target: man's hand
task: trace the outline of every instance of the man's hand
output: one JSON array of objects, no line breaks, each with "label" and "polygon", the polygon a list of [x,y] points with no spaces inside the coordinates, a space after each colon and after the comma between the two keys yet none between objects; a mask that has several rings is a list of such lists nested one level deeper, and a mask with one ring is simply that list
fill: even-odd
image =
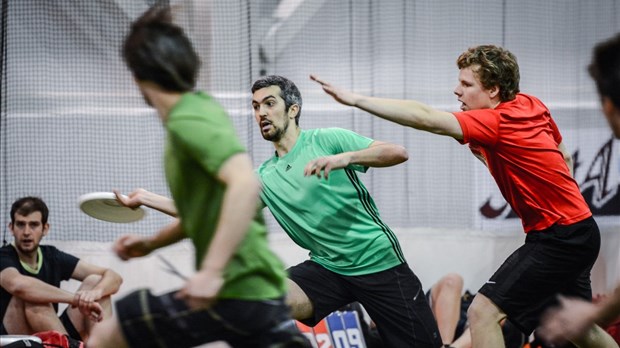
[{"label": "man's hand", "polygon": [[76,292],[74,298],[74,302],[78,307],[83,308],[88,308],[94,303],[102,298],[102,291],[98,289],[91,290],[84,290]]},{"label": "man's hand", "polygon": [[304,169],[304,175],[307,176],[315,175],[319,178],[321,178],[321,172],[323,172],[323,176],[328,180],[329,173],[333,170],[340,169],[344,168],[348,166],[350,162],[350,158],[345,152],[340,154],[319,158],[309,162]]},{"label": "man's hand", "polygon": [[103,314],[104,310],[98,302],[89,300],[89,299],[97,296],[97,292],[101,296],[101,291],[80,291],[75,294],[73,302],[71,305],[73,307],[78,307],[80,312],[84,317],[89,319],[94,322],[99,322],[103,320]]},{"label": "man's hand", "polygon": [[223,275],[219,272],[210,270],[201,270],[190,278],[181,290],[179,290],[175,296],[178,299],[184,300],[191,309],[206,309],[213,305],[220,290],[224,283]]},{"label": "man's hand", "polygon": [[337,101],[342,104],[350,106],[356,106],[357,100],[361,97],[360,95],[334,86],[321,79],[315,75],[310,75],[310,79],[320,84],[323,90]]},{"label": "man's hand", "polygon": [[149,191],[139,188],[130,193],[126,196],[121,194],[119,190],[114,189],[113,191],[116,197],[116,200],[122,205],[130,208],[135,209],[139,207],[143,204],[142,197]]},{"label": "man's hand", "polygon": [[580,299],[560,297],[560,306],[549,310],[543,315],[541,322],[541,326],[538,331],[542,338],[549,343],[560,344],[573,340],[581,336],[593,325],[596,312],[596,306],[589,302]]},{"label": "man's hand", "polygon": [[132,258],[145,256],[149,254],[153,250],[150,243],[148,238],[136,235],[124,235],[117,239],[114,244],[113,247],[114,252],[123,260],[128,260]]}]

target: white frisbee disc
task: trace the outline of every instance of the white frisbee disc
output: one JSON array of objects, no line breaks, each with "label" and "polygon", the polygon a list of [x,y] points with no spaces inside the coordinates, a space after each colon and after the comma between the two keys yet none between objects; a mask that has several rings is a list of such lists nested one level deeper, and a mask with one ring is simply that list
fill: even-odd
[{"label": "white frisbee disc", "polygon": [[126,223],[138,221],[143,218],[145,214],[145,210],[141,207],[134,209],[122,205],[116,201],[115,194],[111,192],[94,192],[83,195],[78,198],[79,206],[82,211],[88,215],[94,218],[105,221],[119,223]]}]

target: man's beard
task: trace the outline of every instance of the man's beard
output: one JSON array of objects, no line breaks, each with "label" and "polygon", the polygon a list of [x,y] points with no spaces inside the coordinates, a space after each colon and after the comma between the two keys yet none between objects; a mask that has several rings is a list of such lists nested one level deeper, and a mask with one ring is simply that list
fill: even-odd
[{"label": "man's beard", "polygon": [[37,250],[37,249],[39,245],[35,242],[34,241],[30,243],[29,242],[29,247],[25,248],[25,246],[24,248],[22,242],[15,241],[15,246],[21,253],[25,254],[29,254]]},{"label": "man's beard", "polygon": [[289,120],[287,118],[282,128],[280,128],[276,127],[273,123],[272,126],[273,132],[261,132],[262,135],[264,139],[272,142],[276,142],[280,141],[283,136],[288,128],[289,124]]}]

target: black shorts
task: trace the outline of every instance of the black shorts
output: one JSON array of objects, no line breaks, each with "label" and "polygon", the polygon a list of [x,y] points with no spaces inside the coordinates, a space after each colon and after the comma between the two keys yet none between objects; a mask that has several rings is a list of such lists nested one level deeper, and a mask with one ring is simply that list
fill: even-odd
[{"label": "black shorts", "polygon": [[313,304],[314,310],[314,317],[300,321],[309,326],[314,326],[326,316],[332,312],[352,302],[358,302],[362,304],[376,325],[382,340],[386,347],[396,347],[437,348],[442,344],[436,322],[419,280],[407,264],[402,264],[387,270],[368,275],[356,276],[345,276],[330,271],[312,261],[306,261],[289,269],[289,278],[303,290]]},{"label": "black shorts", "polygon": [[600,245],[600,235],[598,227],[594,219],[590,217],[575,224],[564,226],[554,225],[547,229],[528,233],[524,245],[511,254],[490,279],[482,287],[479,292],[486,296],[504,312],[515,326],[528,336],[538,325],[540,316],[547,308],[556,304],[558,294],[591,300],[592,294],[590,280],[591,269],[598,256]]},{"label": "black shorts", "polygon": [[174,299],[175,291],[155,297],[148,289],[139,289],[116,302],[117,317],[124,336],[130,347],[168,347],[172,348],[193,347],[209,342],[226,341],[231,347],[310,347],[309,341],[299,332],[283,299],[256,301],[221,299],[208,310],[190,310],[183,300]]},{"label": "black shorts", "polygon": [[59,318],[61,322],[65,328],[68,334],[68,336],[77,340],[82,341],[81,335],[80,334],[75,327],[71,321],[68,315],[67,309],[65,309],[65,310]]}]

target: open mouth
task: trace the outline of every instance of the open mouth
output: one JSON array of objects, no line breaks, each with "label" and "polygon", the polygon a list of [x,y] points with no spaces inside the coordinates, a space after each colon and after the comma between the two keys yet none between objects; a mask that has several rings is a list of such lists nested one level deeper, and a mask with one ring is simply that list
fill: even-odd
[{"label": "open mouth", "polygon": [[272,123],[271,122],[267,120],[264,120],[260,122],[261,129],[264,133],[269,131],[272,127]]}]

